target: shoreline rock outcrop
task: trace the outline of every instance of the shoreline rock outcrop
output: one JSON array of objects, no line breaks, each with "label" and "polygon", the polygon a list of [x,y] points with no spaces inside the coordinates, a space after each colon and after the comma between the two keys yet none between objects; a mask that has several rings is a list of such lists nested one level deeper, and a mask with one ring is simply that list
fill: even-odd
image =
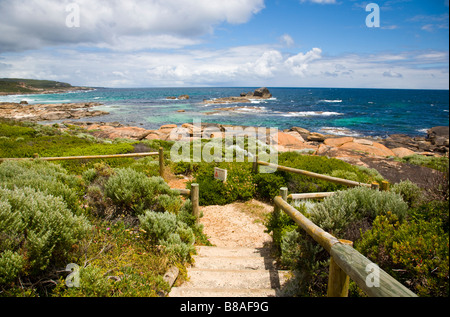
[{"label": "shoreline rock outcrop", "polygon": [[204,103],[209,104],[220,104],[243,103],[251,103],[253,99],[254,100],[260,100],[269,99],[273,97],[268,88],[264,87],[256,89],[254,92],[243,93],[242,92],[240,96],[235,96],[220,98],[209,100],[204,100]]},{"label": "shoreline rock outcrop", "polygon": [[[266,144],[272,144],[279,152],[296,151],[337,158],[352,164],[366,166],[362,158],[372,158],[383,159],[395,157],[401,158],[416,154],[427,156],[448,156],[449,150],[448,146],[433,145],[433,138],[414,138],[405,136],[382,139],[360,138],[318,134],[299,127],[295,127],[289,130],[280,131],[271,139],[267,137]],[[67,124],[75,124],[85,128],[96,137],[109,139],[122,138],[137,140],[150,140],[179,141],[182,135],[188,134],[191,141],[202,136],[204,132],[209,131],[209,138],[225,138],[226,128],[241,128],[243,132],[248,126],[235,126],[207,123],[203,123],[200,128],[188,123],[179,126],[174,124],[163,125],[157,130],[148,130],[144,128],[129,127],[116,123],[109,123],[63,122]],[[254,128],[260,131],[266,130],[268,137],[270,131],[266,128]],[[433,127],[430,131],[430,137],[435,130]],[[428,151],[422,151],[425,147]]]},{"label": "shoreline rock outcrop", "polygon": [[34,105],[14,103],[0,103],[0,118],[11,119],[19,121],[30,121],[34,122],[43,121],[55,121],[69,119],[77,119],[107,115],[107,112],[96,110],[92,110],[92,108],[102,105],[98,103],[88,102],[90,103],[77,103],[55,104],[34,104]]}]

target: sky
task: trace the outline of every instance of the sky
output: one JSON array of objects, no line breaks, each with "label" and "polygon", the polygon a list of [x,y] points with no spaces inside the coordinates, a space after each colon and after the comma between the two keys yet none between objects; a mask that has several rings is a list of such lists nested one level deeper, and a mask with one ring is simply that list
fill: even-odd
[{"label": "sky", "polygon": [[[123,88],[146,87],[318,87],[356,88],[449,89],[449,0],[376,0],[368,1],[346,0],[109,0],[0,0],[0,78],[24,78],[57,80],[81,86]],[[368,11],[368,4],[376,4],[376,9]]]}]

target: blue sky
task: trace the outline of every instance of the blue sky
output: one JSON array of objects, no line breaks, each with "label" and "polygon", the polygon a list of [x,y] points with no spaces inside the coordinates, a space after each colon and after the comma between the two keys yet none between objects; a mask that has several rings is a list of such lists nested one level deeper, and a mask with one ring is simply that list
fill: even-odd
[{"label": "blue sky", "polygon": [[[104,0],[0,0],[0,77],[18,77],[60,80],[76,85],[115,87],[233,86],[383,88],[448,89],[449,47],[449,0],[388,0],[384,1],[328,0]],[[380,28],[366,27],[366,5],[375,2],[380,8]],[[79,27],[68,27],[66,22],[76,11],[66,10],[74,3],[79,10]]]}]

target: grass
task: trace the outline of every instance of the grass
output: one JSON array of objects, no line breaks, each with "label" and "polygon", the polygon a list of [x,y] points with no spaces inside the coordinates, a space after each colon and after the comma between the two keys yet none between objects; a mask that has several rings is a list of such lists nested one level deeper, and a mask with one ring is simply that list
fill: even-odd
[{"label": "grass", "polygon": [[[167,247],[154,244],[142,230],[138,219],[129,215],[117,215],[113,217],[98,214],[95,210],[98,206],[93,202],[89,188],[90,183],[81,177],[94,168],[112,172],[118,168],[133,168],[150,176],[158,173],[159,165],[153,163],[153,158],[138,159],[115,159],[48,163],[49,166],[60,165],[70,176],[79,180],[71,189],[77,193],[76,199],[66,199],[75,206],[70,209],[85,216],[90,221],[91,229],[87,235],[67,251],[67,258],[64,265],[75,262],[80,268],[81,287],[68,288],[65,282],[70,272],[65,272],[63,267],[52,265],[38,275],[31,274],[20,276],[18,280],[7,284],[0,284],[0,296],[5,297],[26,296],[31,297],[156,297],[167,293],[170,287],[163,279],[165,272],[172,266],[180,267],[181,279],[185,278],[185,259],[181,260]],[[118,154],[133,152],[136,142],[100,140],[94,138],[78,128],[72,127],[63,132],[54,127],[0,120],[0,158],[13,158],[32,157],[36,153],[43,157]],[[197,244],[205,244],[207,240],[200,227],[192,224]],[[170,144],[163,142],[145,142],[145,146],[157,148],[161,146],[170,149]],[[38,172],[40,164],[48,165],[40,161],[31,161],[26,165]],[[25,182],[10,172],[10,179],[5,179],[5,183]],[[106,198],[105,205],[109,208],[117,208]],[[38,182],[27,182],[36,187]],[[191,219],[183,218],[191,225]],[[6,237],[0,234],[0,242]],[[54,189],[55,196],[60,192]],[[6,250],[0,249],[0,255]]]}]

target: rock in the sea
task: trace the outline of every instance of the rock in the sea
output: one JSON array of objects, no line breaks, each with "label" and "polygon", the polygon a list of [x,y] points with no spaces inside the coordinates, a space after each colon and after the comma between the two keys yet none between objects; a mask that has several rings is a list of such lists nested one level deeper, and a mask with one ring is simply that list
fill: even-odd
[{"label": "rock in the sea", "polygon": [[220,104],[241,103],[249,103],[252,101],[249,99],[268,99],[273,97],[268,88],[263,87],[258,89],[254,92],[245,93],[241,93],[239,97],[228,97],[209,100],[204,100],[204,103],[213,104]]},{"label": "rock in the sea", "polygon": [[268,88],[264,87],[262,88],[256,89],[254,93],[253,92],[253,97],[257,97],[265,99],[268,99],[273,97]]},{"label": "rock in the sea", "polygon": [[447,126],[438,126],[440,127],[435,127],[429,130],[428,133],[428,138],[431,142],[433,145],[440,146],[444,146],[448,147],[449,145],[449,127]]}]

